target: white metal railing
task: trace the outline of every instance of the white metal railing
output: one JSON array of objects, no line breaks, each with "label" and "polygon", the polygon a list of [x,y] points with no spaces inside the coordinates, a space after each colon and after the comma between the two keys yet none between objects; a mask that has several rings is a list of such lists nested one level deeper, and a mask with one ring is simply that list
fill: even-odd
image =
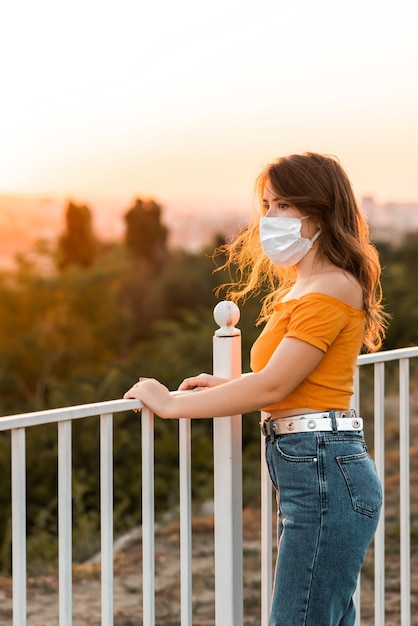
[{"label": "white metal railing", "polygon": [[[113,626],[113,414],[141,407],[137,400],[115,400],[110,401],[4,417],[0,419],[0,431],[10,431],[12,450],[12,514],[13,626],[27,626],[26,585],[26,429],[43,424],[58,423],[58,439],[59,626],[72,626],[72,580],[71,435],[72,421],[100,415],[100,501],[101,523],[101,590],[102,626]],[[215,620],[217,626],[243,626],[242,505],[241,416],[230,416],[214,420],[215,494]],[[418,347],[359,356],[353,407],[360,413],[360,398],[359,367],[374,364],[375,462],[384,486],[385,460],[384,437],[384,362],[399,361],[401,563],[401,626],[411,626],[410,598],[409,403],[409,360],[418,356]],[[143,409],[141,422],[142,436],[142,518],[143,626],[155,626],[154,501],[154,415],[147,409]],[[179,425],[180,512],[181,626],[192,626],[191,473],[191,420],[181,419]],[[225,377],[241,376],[241,348],[240,331],[234,327],[240,317],[236,305],[223,301],[215,309],[214,315],[219,327],[214,336],[213,351],[214,374]],[[261,625],[267,625],[272,581],[272,490],[265,466],[262,461],[261,571]],[[385,542],[384,515],[382,515],[375,540],[375,626],[385,626]],[[360,624],[359,591],[356,600],[358,614],[356,626]]]},{"label": "white metal railing", "polygon": [[[372,364],[374,369],[374,458],[383,487],[385,479],[385,363],[396,361],[399,363],[399,381],[398,386],[399,408],[399,456],[400,500],[399,504],[400,518],[400,620],[401,626],[411,626],[411,575],[410,542],[411,531],[410,522],[410,359],[418,357],[418,347],[406,348],[359,356],[356,380],[356,389],[353,406],[360,414],[360,393],[359,368],[365,365]],[[375,560],[375,625],[385,624],[385,517],[382,513],[374,540]],[[358,603],[358,612],[356,626],[360,626],[360,603]],[[385,503],[385,492],[383,488],[383,512]]]},{"label": "white metal railing", "polygon": [[107,626],[113,624],[113,474],[112,426],[113,414],[138,407],[138,402],[131,400],[118,400],[108,402],[96,403],[4,417],[0,419],[0,431],[11,431],[12,477],[12,543],[13,601],[13,626],[25,626],[27,617],[26,545],[26,429],[44,424],[58,423],[58,510],[59,566],[59,626],[68,626],[72,624],[72,547],[71,434],[73,421],[87,417],[100,415],[100,428],[101,480],[100,484],[101,504],[101,548],[102,564],[101,571],[102,593],[102,625]]}]

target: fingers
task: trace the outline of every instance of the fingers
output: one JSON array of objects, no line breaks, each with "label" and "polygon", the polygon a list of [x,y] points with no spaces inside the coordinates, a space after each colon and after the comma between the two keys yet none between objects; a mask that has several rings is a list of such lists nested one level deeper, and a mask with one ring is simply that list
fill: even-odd
[{"label": "fingers", "polygon": [[197,387],[208,387],[208,378],[211,376],[205,373],[203,373],[196,376],[184,379],[182,383],[178,387],[179,390],[188,390],[193,389]]},{"label": "fingers", "polygon": [[[132,388],[126,392],[123,397],[125,399],[134,399],[139,400],[139,398],[135,393],[133,390],[135,388]],[[138,413],[142,410],[138,408],[139,409],[133,409],[133,410],[134,413]]]},{"label": "fingers", "polygon": [[182,391],[193,389],[199,386],[207,386],[202,384],[202,381],[197,382],[196,377],[192,377],[194,378],[189,378],[184,380],[179,386],[178,389]]},{"label": "fingers", "polygon": [[[168,390],[155,379],[144,377],[140,377],[138,381],[124,394],[123,399],[132,399],[139,400],[143,406],[148,406],[146,407],[154,406],[154,404],[165,390],[168,394]],[[135,413],[141,411],[142,407],[138,409],[133,409]]]},{"label": "fingers", "polygon": [[[148,379],[144,377],[140,377],[138,381],[124,394],[123,398],[126,399],[135,399],[140,400],[139,393],[138,393],[140,385],[140,383]],[[133,412],[138,413],[139,413],[141,409],[133,409]]]},{"label": "fingers", "polygon": [[212,387],[228,382],[228,379],[226,379],[208,374],[207,373],[203,373],[197,376],[185,379],[180,385],[178,389],[180,391],[191,390],[196,388],[200,388],[200,389]]},{"label": "fingers", "polygon": [[178,390],[179,390],[183,391],[189,389],[189,381],[188,379],[184,379],[180,385],[179,384]]}]

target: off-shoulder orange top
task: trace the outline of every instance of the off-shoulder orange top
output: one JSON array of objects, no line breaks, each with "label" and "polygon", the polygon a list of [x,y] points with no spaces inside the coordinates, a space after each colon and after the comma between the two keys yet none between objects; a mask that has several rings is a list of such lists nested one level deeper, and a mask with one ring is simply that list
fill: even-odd
[{"label": "off-shoulder orange top", "polygon": [[356,309],[337,299],[325,294],[317,293],[309,293],[299,298],[279,303],[260,335],[253,345],[251,351],[251,369],[256,372],[261,370],[267,363],[283,337],[294,337],[315,346],[324,352],[324,356],[318,365],[298,387],[281,402],[263,409],[270,410],[308,407],[318,411],[330,409],[343,410],[350,408],[350,399],[353,392],[354,376],[358,354],[361,348],[364,330],[365,318],[364,311]]}]

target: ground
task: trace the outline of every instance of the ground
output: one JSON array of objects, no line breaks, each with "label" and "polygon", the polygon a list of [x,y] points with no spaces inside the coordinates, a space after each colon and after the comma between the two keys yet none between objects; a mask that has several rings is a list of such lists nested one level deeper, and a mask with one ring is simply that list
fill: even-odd
[{"label": "ground", "polygon": [[[177,523],[168,523],[157,527],[155,544],[156,550],[156,626],[180,626],[179,530]],[[136,529],[127,536],[115,554],[114,563],[114,626],[142,626],[141,563],[140,530]],[[214,626],[214,589],[213,520],[210,516],[193,521],[193,626]],[[260,626],[260,527],[259,512],[247,509],[244,513],[244,626]],[[100,564],[94,559],[87,563],[74,565],[73,578],[73,626],[101,626],[100,606],[101,599],[100,580]],[[52,571],[48,575],[28,579],[28,626],[58,626],[58,581],[56,573]],[[400,626],[399,575],[399,563],[396,555],[398,542],[394,539],[387,547],[388,553],[386,561],[386,626]],[[361,626],[374,626],[373,589],[373,564],[371,551],[366,560],[361,586],[362,596]],[[0,626],[12,626],[11,579],[3,578],[0,582]],[[412,626],[418,626],[418,546],[412,545]]]}]

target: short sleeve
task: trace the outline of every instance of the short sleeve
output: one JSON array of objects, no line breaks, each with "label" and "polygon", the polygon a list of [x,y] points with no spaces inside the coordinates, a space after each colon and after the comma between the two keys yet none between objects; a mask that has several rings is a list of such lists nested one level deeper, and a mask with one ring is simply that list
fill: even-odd
[{"label": "short sleeve", "polygon": [[326,296],[320,298],[317,293],[314,299],[308,297],[302,298],[296,301],[291,313],[286,332],[284,336],[297,338],[314,346],[325,352],[348,323],[350,314],[351,307],[342,302]]}]

